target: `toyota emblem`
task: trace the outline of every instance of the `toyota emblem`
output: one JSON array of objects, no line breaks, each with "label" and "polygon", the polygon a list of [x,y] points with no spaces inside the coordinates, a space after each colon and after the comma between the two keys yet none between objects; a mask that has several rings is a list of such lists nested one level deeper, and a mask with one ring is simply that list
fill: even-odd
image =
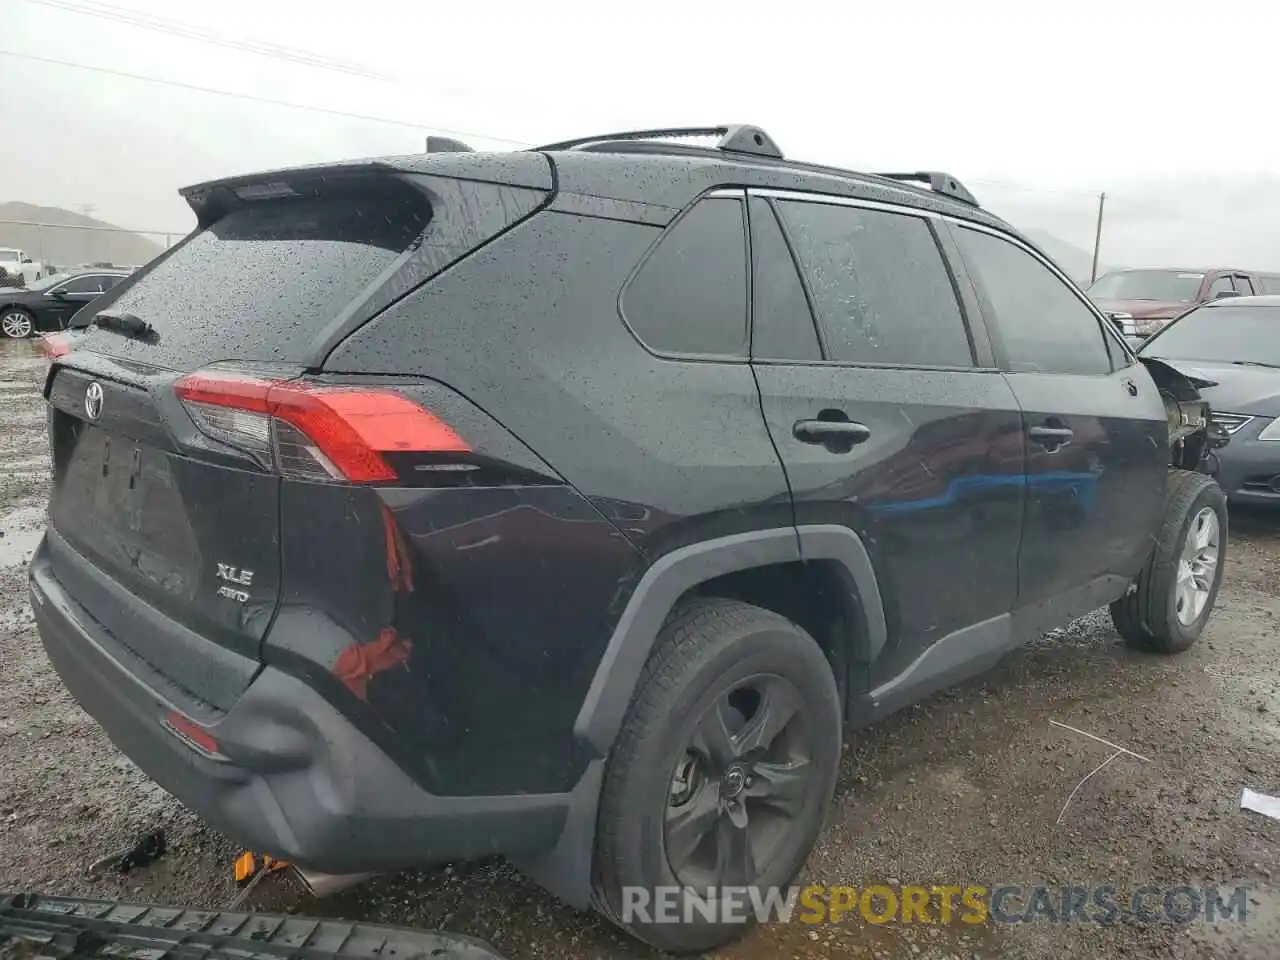
[{"label": "toyota emblem", "polygon": [[100,384],[96,381],[89,384],[86,390],[84,401],[84,409],[87,416],[90,420],[97,420],[101,414],[104,401],[104,391]]}]

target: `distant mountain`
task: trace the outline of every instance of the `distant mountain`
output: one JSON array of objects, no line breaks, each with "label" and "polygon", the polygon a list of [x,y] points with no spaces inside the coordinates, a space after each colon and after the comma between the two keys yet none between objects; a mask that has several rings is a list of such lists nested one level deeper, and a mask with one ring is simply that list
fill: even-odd
[{"label": "distant mountain", "polygon": [[[1047,255],[1080,286],[1088,286],[1091,281],[1092,253],[1065,241],[1045,230],[1019,228],[1021,233]],[[1097,271],[1099,277],[1112,268],[1100,262]]]},{"label": "distant mountain", "polygon": [[60,208],[40,206],[21,202],[0,203],[0,247],[18,247],[36,260],[62,267],[101,262],[123,265],[142,265],[163,251],[161,245],[141,235],[116,228],[111,224]]}]

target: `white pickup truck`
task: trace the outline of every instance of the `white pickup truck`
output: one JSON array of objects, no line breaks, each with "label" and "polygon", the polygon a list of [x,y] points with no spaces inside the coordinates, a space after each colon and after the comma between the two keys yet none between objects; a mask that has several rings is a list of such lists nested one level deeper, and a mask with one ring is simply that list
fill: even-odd
[{"label": "white pickup truck", "polygon": [[15,248],[8,248],[0,247],[0,270],[4,271],[4,276],[0,278],[0,287],[15,285],[14,281],[19,275],[23,278],[22,282],[16,285],[24,286],[42,278],[44,274],[43,264],[34,261],[22,250]]}]

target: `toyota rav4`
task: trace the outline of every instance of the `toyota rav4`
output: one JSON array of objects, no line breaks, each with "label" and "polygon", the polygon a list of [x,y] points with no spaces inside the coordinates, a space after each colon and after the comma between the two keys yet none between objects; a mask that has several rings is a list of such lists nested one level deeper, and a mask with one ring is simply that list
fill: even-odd
[{"label": "toyota rav4", "polygon": [[1201,468],[1218,437],[1194,382],[1160,361],[1141,362],[1062,271],[946,174],[863,174],[789,161],[758,127],[624,133],[495,156],[452,144],[420,156],[271,172],[184,189],[199,225],[184,241],[111,290],[52,344],[46,390],[54,474],[48,531],[29,569],[32,604],[48,656],[81,704],[144,771],[223,832],[254,849],[329,872],[389,871],[501,852],[571,904],[595,907],[662,949],[700,950],[742,930],[710,919],[667,926],[624,916],[624,890],[675,887],[713,900],[727,887],[792,883],[816,840],[836,782],[843,735],[989,666],[1016,645],[1107,603],[1125,640],[1158,653],[1182,651],[1199,637],[1219,591],[1227,532],[1223,495]]}]

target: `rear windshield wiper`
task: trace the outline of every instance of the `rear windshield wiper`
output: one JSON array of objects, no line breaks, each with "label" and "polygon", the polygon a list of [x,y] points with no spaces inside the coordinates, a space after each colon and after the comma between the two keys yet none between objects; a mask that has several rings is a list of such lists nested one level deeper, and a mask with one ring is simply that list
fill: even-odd
[{"label": "rear windshield wiper", "polygon": [[1280,364],[1276,364],[1258,361],[1248,360],[1236,360],[1231,362],[1235,365],[1255,366],[1273,369],[1280,369]]},{"label": "rear windshield wiper", "polygon": [[150,335],[155,331],[150,323],[130,313],[104,310],[97,313],[92,320],[93,324],[104,329],[113,329],[132,337],[145,337]]}]

